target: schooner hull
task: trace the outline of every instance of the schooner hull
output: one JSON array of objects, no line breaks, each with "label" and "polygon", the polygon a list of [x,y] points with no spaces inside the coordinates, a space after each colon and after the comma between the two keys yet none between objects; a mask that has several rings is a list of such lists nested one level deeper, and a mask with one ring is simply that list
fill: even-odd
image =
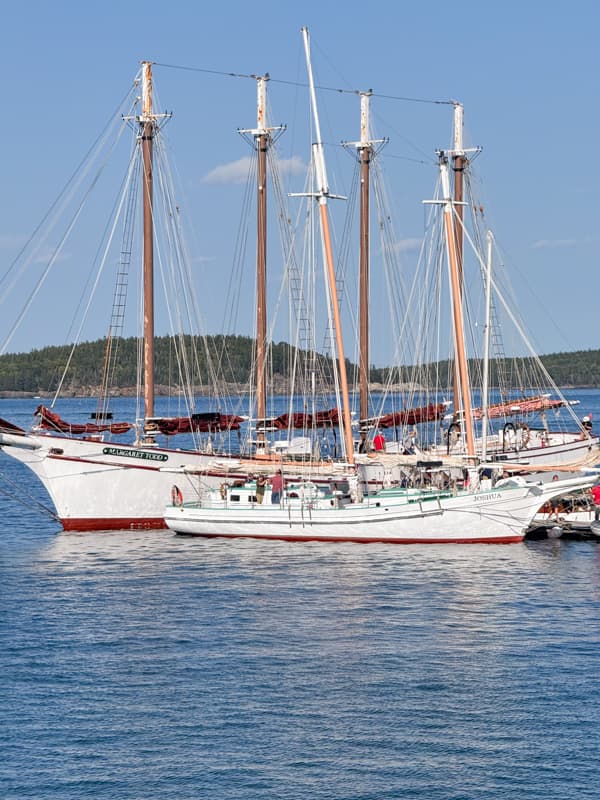
[{"label": "schooner hull", "polygon": [[556,439],[562,439],[560,443],[544,447],[529,447],[524,449],[490,453],[489,458],[494,461],[504,461],[534,468],[538,466],[564,466],[580,464],[600,459],[600,440],[596,437],[589,439],[582,440],[574,435],[565,434],[561,436],[554,433]]},{"label": "schooner hull", "polygon": [[[84,443],[79,440],[53,439],[54,449],[64,450],[58,455],[48,451],[48,437],[29,437],[42,443],[44,451],[3,446],[4,451],[19,460],[32,470],[45,487],[53,503],[57,518],[65,531],[79,531],[153,529],[166,527],[161,513],[174,477],[160,471],[160,466],[170,464],[181,466],[184,461],[173,462],[172,453],[137,451],[137,455],[108,457],[102,444]],[[123,453],[134,452],[134,448],[121,447],[113,449]]]},{"label": "schooner hull", "polygon": [[[560,434],[552,433],[553,443],[548,446],[541,446],[535,441],[529,446],[518,449],[488,449],[487,460],[494,463],[522,464],[524,468],[529,466],[533,471],[536,466],[574,466],[583,464],[596,463],[600,458],[600,437],[593,437],[582,439],[578,434],[568,433]],[[436,452],[441,456],[446,455],[447,451],[442,448],[434,448],[431,454]],[[457,451],[456,456],[461,455]]]},{"label": "schooner hull", "polygon": [[[0,433],[0,444],[4,452],[20,461],[31,469],[47,490],[55,509],[57,518],[65,531],[133,530],[165,528],[164,508],[169,499],[174,481],[173,471],[183,467],[199,474],[204,486],[218,488],[221,483],[235,479],[243,479],[256,470],[274,469],[281,464],[279,460],[241,460],[237,457],[208,455],[194,451],[153,448],[138,448],[131,445],[115,445],[104,442],[36,434],[17,435]],[[324,481],[336,480],[338,474],[334,465],[328,464],[320,468]],[[176,479],[185,497],[187,490],[192,497],[191,478],[179,474]],[[301,477],[304,465],[291,465],[292,473]],[[311,475],[320,471],[312,466]]]}]

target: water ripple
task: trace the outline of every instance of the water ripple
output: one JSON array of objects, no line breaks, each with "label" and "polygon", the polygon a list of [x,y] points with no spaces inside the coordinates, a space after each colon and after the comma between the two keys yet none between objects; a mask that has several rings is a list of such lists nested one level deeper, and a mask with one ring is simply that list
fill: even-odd
[{"label": "water ripple", "polygon": [[519,546],[374,546],[179,539],[164,531],[75,535],[37,526],[6,529],[1,542],[0,695],[0,780],[5,798],[219,798],[237,800],[258,798],[479,800],[485,798],[580,800],[597,796],[599,640],[600,550],[591,543],[537,542]]}]

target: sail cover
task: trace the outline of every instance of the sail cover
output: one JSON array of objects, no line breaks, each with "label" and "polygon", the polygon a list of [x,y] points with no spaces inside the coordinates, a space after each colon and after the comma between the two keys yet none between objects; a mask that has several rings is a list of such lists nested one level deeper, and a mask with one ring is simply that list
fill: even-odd
[{"label": "sail cover", "polygon": [[376,417],[360,421],[361,426],[369,426],[383,428],[388,428],[405,425],[413,425],[423,423],[436,421],[443,417],[447,409],[447,403],[440,403],[438,404],[429,404],[425,406],[406,409]]},{"label": "sail cover", "polygon": [[[146,422],[145,428],[146,432],[155,431],[167,435],[171,435],[195,432],[220,432],[230,430],[238,430],[244,418],[234,415],[227,415],[216,412],[194,414],[189,417],[153,418]],[[44,406],[39,405],[34,414],[40,418],[39,424],[41,428],[58,432],[77,435],[107,432],[117,435],[125,434],[134,427],[132,423],[120,422],[103,424],[93,423],[71,423],[64,420],[57,414]]]},{"label": "sail cover", "polygon": [[39,424],[41,428],[63,433],[76,434],[94,434],[104,432],[109,432],[115,434],[123,434],[129,431],[134,425],[126,422],[121,422],[105,424],[89,423],[69,423],[60,418],[60,416],[41,404],[33,413],[41,419]]}]

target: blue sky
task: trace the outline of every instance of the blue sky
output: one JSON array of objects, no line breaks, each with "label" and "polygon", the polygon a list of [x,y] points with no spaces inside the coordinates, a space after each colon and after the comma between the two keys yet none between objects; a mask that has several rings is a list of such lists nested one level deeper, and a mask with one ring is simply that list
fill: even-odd
[{"label": "blue sky", "polygon": [[[236,73],[271,74],[269,94],[273,118],[289,125],[281,145],[283,157],[296,158],[307,109],[306,89],[275,81],[306,82],[300,27],[310,27],[317,83],[331,87],[374,90],[373,110],[377,135],[390,137],[385,154],[399,246],[408,252],[423,234],[422,200],[430,196],[436,178],[434,149],[450,145],[451,107],[389,100],[382,96],[461,101],[465,107],[465,144],[484,147],[476,166],[487,217],[504,252],[520,306],[539,353],[599,347],[597,313],[600,284],[598,265],[598,144],[600,137],[598,98],[600,12],[595,2],[407,3],[312,2],[271,4],[178,2],[131,2],[4,4],[0,53],[4,117],[0,166],[0,275],[5,271],[129,86],[141,60]],[[219,283],[231,260],[241,201],[234,164],[249,153],[236,128],[254,126],[255,90],[253,82],[156,65],[153,76],[161,104],[175,112],[167,132],[178,153],[178,166],[196,218],[195,256],[206,271],[204,299],[212,295],[203,310],[207,332],[218,332],[224,315],[217,296]],[[337,144],[358,136],[358,101],[353,95],[323,92],[319,96],[332,188],[343,195],[352,172],[351,161]],[[56,311],[69,292],[58,274],[43,290],[44,310],[30,314],[8,349],[21,351],[63,341]],[[375,331],[372,352],[375,363],[385,363],[390,353]],[[79,256],[75,246],[67,255],[75,267]],[[251,321],[241,320],[242,334]]]}]

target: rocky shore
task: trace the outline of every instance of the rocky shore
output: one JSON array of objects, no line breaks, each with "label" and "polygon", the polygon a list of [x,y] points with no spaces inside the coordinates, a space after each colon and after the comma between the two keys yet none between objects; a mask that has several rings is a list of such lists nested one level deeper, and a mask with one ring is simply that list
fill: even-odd
[{"label": "rocky shore", "polygon": [[[228,396],[243,395],[248,393],[250,389],[249,384],[235,383],[221,383],[216,390],[203,386],[194,387],[193,392],[194,396],[212,396],[216,395]],[[64,388],[61,397],[80,398],[98,397],[102,387],[90,385]],[[45,390],[40,390],[36,392],[16,391],[0,391],[0,399],[42,399],[55,393]],[[390,387],[380,383],[371,383],[369,387],[371,392],[378,393],[386,391],[398,392],[409,391],[425,391],[424,387],[407,384],[395,384]],[[274,382],[271,393],[276,396],[288,396],[290,392],[290,383],[283,378]],[[111,390],[111,397],[135,397],[139,391],[133,386],[121,387]],[[171,396],[184,394],[182,389],[158,385],[155,389],[155,396]],[[350,387],[350,391],[358,391],[358,386]]]}]

